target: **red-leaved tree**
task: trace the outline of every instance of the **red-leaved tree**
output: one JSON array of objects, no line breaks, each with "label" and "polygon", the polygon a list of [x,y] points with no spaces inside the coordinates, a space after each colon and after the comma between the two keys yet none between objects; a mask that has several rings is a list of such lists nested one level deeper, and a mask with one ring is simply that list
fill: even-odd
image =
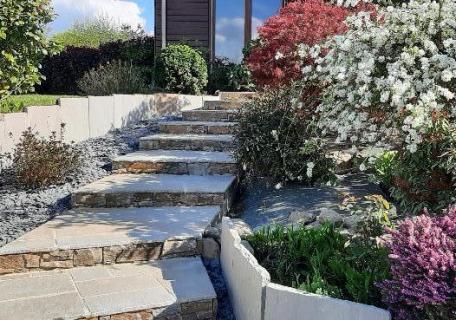
[{"label": "red-leaved tree", "polygon": [[290,3],[280,10],[279,14],[268,19],[263,26],[258,29],[259,35],[259,44],[253,48],[246,59],[246,63],[252,75],[252,79],[257,85],[275,87],[288,83],[293,80],[299,79],[302,73],[302,68],[304,64],[312,63],[312,59],[302,60],[297,53],[298,45],[303,44],[311,46],[316,44],[330,36],[343,33],[347,30],[347,26],[344,22],[347,16],[356,11],[367,9],[373,10],[364,6],[350,9],[329,4],[322,0],[301,0]]}]

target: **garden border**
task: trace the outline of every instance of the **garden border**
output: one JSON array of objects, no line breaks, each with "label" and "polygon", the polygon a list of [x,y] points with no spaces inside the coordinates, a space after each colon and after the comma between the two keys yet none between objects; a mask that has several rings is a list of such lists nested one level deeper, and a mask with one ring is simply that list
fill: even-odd
[{"label": "garden border", "polygon": [[61,98],[56,106],[35,106],[27,107],[25,112],[0,114],[0,153],[12,152],[22,133],[30,127],[41,136],[47,137],[54,131],[59,134],[62,122],[64,125],[64,141],[69,142],[79,142],[104,135],[113,129],[125,128],[141,121],[163,116],[179,115],[181,111],[202,108],[204,101],[219,100],[220,96],[212,96],[157,93],[150,95],[122,95]]},{"label": "garden border", "polygon": [[226,280],[235,315],[238,320],[293,320],[297,319],[306,320],[324,319],[351,320],[391,320],[390,312],[376,307],[315,294],[310,294],[288,287],[272,283],[269,273],[264,268],[260,266],[256,258],[244,246],[239,235],[229,218],[223,218],[221,241],[221,263],[224,276]]}]

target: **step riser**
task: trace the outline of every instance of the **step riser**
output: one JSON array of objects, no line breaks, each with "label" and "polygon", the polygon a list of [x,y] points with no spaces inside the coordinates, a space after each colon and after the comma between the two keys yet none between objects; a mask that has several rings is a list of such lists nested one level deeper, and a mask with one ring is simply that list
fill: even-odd
[{"label": "step riser", "polygon": [[231,125],[223,126],[218,126],[196,125],[174,125],[160,124],[160,132],[168,134],[212,134],[217,135],[232,134],[236,131],[236,126]]},{"label": "step riser", "polygon": [[166,310],[164,317],[159,315],[164,312],[162,308],[158,309],[159,310],[150,309],[119,314],[113,314],[106,316],[84,318],[80,320],[105,320],[109,319],[114,320],[128,320],[139,319],[149,320],[153,319],[160,320],[215,320],[217,311],[217,299],[209,300],[202,300],[194,302],[182,303],[176,306],[173,306],[173,311]]},{"label": "step riser", "polygon": [[190,238],[191,239],[170,240],[162,242],[134,244],[119,246],[114,246],[68,250],[61,250],[49,252],[27,253],[4,255],[0,256],[0,275],[15,273],[21,273],[37,271],[44,271],[60,269],[69,269],[79,267],[87,267],[99,265],[107,265],[148,261],[170,258],[196,256],[201,255],[202,251],[202,243],[200,239]]},{"label": "step riser", "polygon": [[183,112],[183,120],[186,121],[199,121],[220,122],[235,122],[237,117],[237,114],[232,112],[218,111],[186,111],[188,112]]},{"label": "step riser", "polygon": [[184,194],[180,193],[112,193],[108,194],[76,194],[72,197],[73,208],[80,208],[84,207],[95,208],[147,207],[172,206],[200,206],[223,205],[228,197],[224,194],[214,194],[206,193],[202,194],[194,193],[188,193]]},{"label": "step riser", "polygon": [[247,101],[255,97],[256,96],[256,92],[221,92],[220,95],[220,100],[225,101],[235,101],[240,102]]},{"label": "step riser", "polygon": [[237,174],[237,169],[235,164],[219,163],[186,163],[182,162],[180,163],[158,162],[115,162],[113,164],[113,169],[114,173],[124,173],[141,174],[145,173],[152,174],[165,174],[188,175],[209,175],[232,174]]},{"label": "step riser", "polygon": [[206,101],[204,104],[203,109],[206,110],[235,110],[240,108],[242,104],[238,102],[234,101]]},{"label": "step riser", "polygon": [[232,151],[234,148],[233,142],[217,141],[211,141],[205,140],[201,141],[189,140],[140,140],[140,150],[176,150],[199,151],[217,151],[221,152],[226,151]]}]

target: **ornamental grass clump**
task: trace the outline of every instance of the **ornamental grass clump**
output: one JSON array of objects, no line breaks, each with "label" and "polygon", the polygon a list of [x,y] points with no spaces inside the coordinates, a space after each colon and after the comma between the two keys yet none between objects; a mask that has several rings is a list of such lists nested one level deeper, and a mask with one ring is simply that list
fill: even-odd
[{"label": "ornamental grass clump", "polygon": [[391,269],[392,280],[386,280],[380,285],[385,303],[389,305],[397,320],[443,320],[456,319],[456,206],[451,206],[443,216],[433,217],[426,213],[414,219],[408,219],[401,223],[396,230],[390,230],[391,240],[387,244],[390,251]]}]

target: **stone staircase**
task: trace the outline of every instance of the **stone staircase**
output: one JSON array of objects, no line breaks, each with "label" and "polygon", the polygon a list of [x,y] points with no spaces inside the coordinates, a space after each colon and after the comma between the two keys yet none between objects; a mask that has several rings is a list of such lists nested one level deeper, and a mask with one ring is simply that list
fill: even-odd
[{"label": "stone staircase", "polygon": [[160,124],[160,133],[140,139],[140,150],[113,160],[113,174],[80,189],[72,194],[72,209],[0,249],[0,319],[40,320],[57,319],[115,320],[128,319],[193,319],[198,320],[215,319],[217,307],[216,295],[200,257],[204,248],[203,233],[229,210],[234,200],[238,183],[236,163],[230,152],[233,146],[232,134],[235,127],[236,109],[242,100],[249,96],[222,92],[220,101],[206,102],[201,110],[183,111],[183,121],[164,122]]}]

